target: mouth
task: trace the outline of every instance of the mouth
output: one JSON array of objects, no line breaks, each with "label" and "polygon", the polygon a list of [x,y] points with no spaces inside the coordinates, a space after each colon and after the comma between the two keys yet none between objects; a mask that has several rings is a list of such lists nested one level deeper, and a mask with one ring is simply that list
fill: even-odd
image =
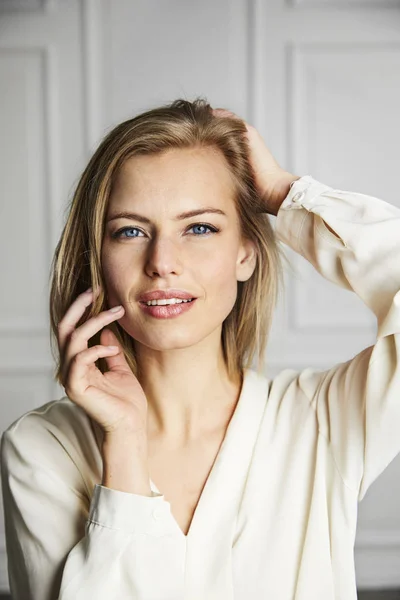
[{"label": "mouth", "polygon": [[181,302],[166,304],[157,304],[153,305],[153,304],[148,305],[147,302],[148,301],[140,301],[138,302],[147,306],[172,306],[189,303],[195,300],[196,300],[196,298],[192,298],[190,299],[185,299]]},{"label": "mouth", "polygon": [[160,319],[167,319],[171,318],[176,317],[189,311],[195,305],[197,298],[194,298],[185,302],[185,301],[178,303],[159,305],[147,305],[146,302],[140,301],[139,302],[140,307],[144,314]]}]

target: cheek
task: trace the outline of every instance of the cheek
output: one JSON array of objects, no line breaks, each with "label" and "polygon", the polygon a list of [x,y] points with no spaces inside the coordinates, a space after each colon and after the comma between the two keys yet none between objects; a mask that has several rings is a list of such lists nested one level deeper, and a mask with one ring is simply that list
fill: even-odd
[{"label": "cheek", "polygon": [[234,256],[227,257],[221,256],[217,256],[211,264],[208,271],[206,287],[206,293],[210,300],[217,300],[217,304],[223,311],[228,307],[233,307],[236,300],[237,294],[236,266]]},{"label": "cheek", "polygon": [[110,305],[118,302],[122,299],[124,288],[125,274],[125,269],[122,261],[118,259],[115,255],[111,256],[105,249],[102,253],[102,271],[107,295]]}]

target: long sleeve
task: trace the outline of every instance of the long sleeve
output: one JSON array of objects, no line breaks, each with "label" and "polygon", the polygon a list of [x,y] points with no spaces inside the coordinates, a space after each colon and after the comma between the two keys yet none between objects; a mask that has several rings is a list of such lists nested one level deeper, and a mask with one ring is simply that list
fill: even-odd
[{"label": "long sleeve", "polygon": [[152,498],[110,489],[98,484],[90,487],[85,471],[85,454],[89,456],[91,449],[87,440],[91,434],[84,418],[68,423],[69,415],[80,412],[71,408],[72,402],[53,401],[36,412],[27,413],[2,433],[1,448],[1,472],[9,582],[13,600],[100,600],[114,598],[180,600],[184,577],[184,536],[180,535],[163,495],[152,492]]},{"label": "long sleeve", "polygon": [[326,437],[343,481],[358,494],[359,502],[363,499],[368,488],[400,451],[400,209],[380,199],[359,193],[334,189],[307,175],[296,181],[278,211],[276,222],[277,237],[310,262],[324,278],[356,293],[377,318],[377,338],[375,344],[366,348],[351,359],[322,372],[309,368],[301,372],[297,385],[308,398],[316,413],[320,433]]}]

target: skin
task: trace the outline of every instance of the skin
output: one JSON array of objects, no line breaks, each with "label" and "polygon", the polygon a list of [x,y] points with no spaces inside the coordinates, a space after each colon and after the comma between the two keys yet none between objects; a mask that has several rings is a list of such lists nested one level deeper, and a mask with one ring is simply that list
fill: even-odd
[{"label": "skin", "polygon": [[[160,155],[132,157],[121,167],[112,190],[106,220],[106,227],[102,250],[102,264],[109,307],[123,304],[124,312],[118,323],[134,338],[141,375],[139,380],[148,401],[147,427],[149,436],[167,441],[170,446],[181,447],[217,429],[229,420],[240,393],[241,381],[229,381],[223,361],[221,342],[222,324],[233,308],[237,295],[237,282],[249,279],[254,272],[256,261],[254,244],[240,239],[238,218],[232,197],[233,183],[223,155],[215,149],[172,149]],[[144,313],[138,303],[138,295],[146,291],[171,287],[187,290],[197,297],[196,303],[187,313],[171,319],[157,319]],[[207,213],[179,221],[173,221],[176,214],[207,206],[219,208],[228,216]],[[108,219],[117,212],[124,210],[139,213],[152,221],[150,225],[128,218]],[[130,227],[117,240],[111,235],[122,227]],[[220,230],[217,234],[202,226],[193,226],[199,223],[208,224]]]}]

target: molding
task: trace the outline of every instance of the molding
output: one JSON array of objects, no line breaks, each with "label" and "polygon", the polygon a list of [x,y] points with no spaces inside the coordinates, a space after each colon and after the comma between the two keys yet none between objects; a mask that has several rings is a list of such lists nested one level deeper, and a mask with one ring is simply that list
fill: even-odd
[{"label": "molding", "polygon": [[42,11],[46,8],[47,0],[0,0],[0,12],[14,12],[27,11],[31,12]]},{"label": "molding", "polygon": [[[303,286],[313,287],[313,284],[309,278],[305,278],[300,279],[292,276],[287,284],[288,298],[288,310],[287,315],[288,325],[291,332],[301,332],[305,334],[311,334],[324,336],[328,332],[338,334],[345,334],[357,336],[362,336],[366,334],[376,332],[375,317],[372,312],[369,319],[371,324],[365,323],[352,324],[340,320],[340,314],[336,312],[329,317],[328,313],[323,323],[306,321],[302,320],[305,307],[300,298],[300,294]],[[296,269],[301,261],[305,261],[309,264],[303,257],[296,255],[291,260],[292,264]],[[344,289],[330,282],[334,288]],[[327,281],[318,273],[322,280]],[[357,295],[353,292],[354,295],[357,299]]]},{"label": "molding", "polygon": [[59,0],[0,0],[0,13],[24,13],[22,14],[39,12],[42,13],[49,12],[50,10],[54,10],[57,6]]},{"label": "molding", "polygon": [[255,126],[259,130],[264,132],[266,129],[266,110],[267,100],[265,92],[265,82],[263,76],[257,76],[259,73],[263,74],[267,72],[266,63],[266,54],[264,46],[264,21],[266,10],[264,0],[248,0],[247,14],[248,18],[247,22],[248,50],[247,101],[247,120]]},{"label": "molding", "polygon": [[[60,232],[55,225],[58,219],[59,207],[63,205],[61,201],[61,164],[59,146],[61,138],[60,128],[58,71],[59,65],[55,48],[49,44],[39,47],[27,47],[21,46],[0,48],[0,52],[27,52],[31,51],[40,53],[43,83],[44,108],[43,106],[44,138],[45,149],[44,158],[45,213],[47,238],[44,242],[46,255],[51,260],[52,250],[57,244]],[[103,33],[102,0],[80,0],[82,51],[81,59],[83,67],[82,78],[82,98],[85,130],[84,135],[85,151],[89,157],[97,145],[103,133],[104,107],[99,99],[103,98],[105,87],[102,67],[103,63],[101,38]],[[31,323],[20,316],[15,319],[0,322],[0,335],[27,336],[48,336],[48,321]],[[21,7],[54,8],[54,0],[37,0],[33,5],[31,0],[8,0],[10,2],[0,3],[0,13],[4,6]]]},{"label": "molding", "polygon": [[400,531],[365,530],[365,531],[360,530],[356,536],[354,553],[357,578],[357,588],[363,589],[400,587]]},{"label": "molding", "polygon": [[[44,152],[43,161],[44,169],[43,176],[45,192],[44,207],[43,213],[48,216],[52,211],[52,204],[51,199],[55,191],[54,157],[56,152],[55,131],[56,113],[54,109],[54,70],[53,66],[54,60],[54,51],[48,44],[41,46],[4,46],[0,48],[0,54],[15,53],[37,54],[39,58],[44,105],[39,109],[43,111],[44,141]],[[40,323],[40,316],[34,323],[20,316],[15,319],[0,320],[0,335],[6,335],[43,336],[47,334],[48,328],[45,320]],[[50,256],[50,238],[48,233],[51,229],[51,223],[47,221],[46,226],[47,237],[44,243],[47,255]],[[43,270],[47,272],[47,264]],[[49,114],[50,109],[54,110]]]},{"label": "molding", "polygon": [[0,550],[0,592],[5,593],[10,593],[9,587],[8,570],[7,556],[5,548],[1,547]]},{"label": "molding", "polygon": [[46,362],[38,366],[36,365],[26,365],[22,366],[19,364],[10,365],[6,367],[0,365],[0,373],[1,377],[14,377],[17,375],[20,377],[27,377],[49,375],[52,377],[52,373],[54,368],[54,364]]},{"label": "molding", "polygon": [[[399,42],[356,42],[352,43],[338,41],[336,42],[286,42],[285,49],[286,96],[289,100],[287,107],[286,120],[288,125],[286,145],[289,165],[292,172],[312,172],[313,156],[317,150],[313,134],[315,104],[313,94],[315,81],[318,76],[313,70],[310,62],[314,56],[336,57],[340,60],[345,60],[346,56],[361,55],[368,52],[385,60],[385,53],[398,56],[400,49]],[[375,317],[371,311],[367,322],[350,323],[342,318],[340,312],[336,311],[331,317],[322,323],[308,320],[303,321],[304,307],[300,293],[304,288],[313,286],[313,280],[303,268],[304,263],[314,268],[306,259],[291,248],[284,245],[285,252],[295,271],[295,276],[291,272],[286,285],[288,307],[287,312],[289,331],[323,335],[327,333],[344,334],[362,337],[366,334],[376,331]],[[357,314],[351,311],[356,319]],[[307,312],[308,318],[313,316]],[[323,279],[319,273],[315,271]]]},{"label": "molding", "polygon": [[104,69],[103,42],[104,33],[103,22],[104,18],[103,11],[104,7],[103,0],[81,0],[80,4],[81,22],[82,53],[81,57],[83,68],[83,79],[82,84],[83,96],[82,100],[83,104],[84,124],[85,129],[84,134],[85,151],[89,157],[99,144],[99,138],[103,135],[104,123],[104,96],[106,92]]},{"label": "molding", "polygon": [[397,550],[400,552],[400,530],[389,530],[359,529],[356,534],[355,545],[355,550],[359,549],[361,550],[366,549],[389,548]]},{"label": "molding", "polygon": [[374,9],[378,10],[382,8],[398,8],[398,0],[286,0],[285,4],[292,9],[305,9],[309,8],[314,9],[338,9],[347,10],[356,8],[359,9]]}]

